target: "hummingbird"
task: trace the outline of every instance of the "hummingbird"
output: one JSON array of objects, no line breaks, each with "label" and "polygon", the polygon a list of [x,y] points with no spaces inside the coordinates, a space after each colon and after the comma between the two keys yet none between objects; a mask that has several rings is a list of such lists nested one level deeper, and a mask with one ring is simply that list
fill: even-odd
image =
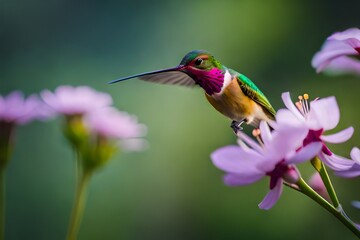
[{"label": "hummingbird", "polygon": [[269,121],[274,119],[276,112],[266,97],[254,83],[246,76],[234,70],[223,65],[210,53],[204,50],[193,50],[184,56],[179,65],[169,68],[154,71],[146,72],[114,80],[108,83],[112,84],[137,77],[141,80],[163,84],[178,85],[189,87],[199,85],[205,92],[205,96],[209,103],[218,111],[232,120],[231,127],[236,135],[239,130],[243,130],[241,126],[244,122],[257,128],[261,120]]}]

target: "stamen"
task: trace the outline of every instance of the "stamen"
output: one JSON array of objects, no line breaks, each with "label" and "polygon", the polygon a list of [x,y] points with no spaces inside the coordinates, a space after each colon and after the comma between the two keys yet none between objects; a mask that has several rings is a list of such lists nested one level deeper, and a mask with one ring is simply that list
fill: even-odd
[{"label": "stamen", "polygon": [[310,110],[308,101],[309,97],[310,96],[306,93],[303,95],[304,99],[304,103],[306,111],[306,113],[309,113]]},{"label": "stamen", "polygon": [[252,134],[254,137],[258,137],[260,134],[260,129],[255,128],[254,130],[253,128]]},{"label": "stamen", "polygon": [[298,97],[300,105],[298,108],[299,108],[301,113],[305,116],[306,112],[306,110],[304,104],[304,100],[303,96],[299,95]]},{"label": "stamen", "polygon": [[305,114],[303,112],[302,105],[300,101],[297,101],[295,104],[299,111],[303,114]]},{"label": "stamen", "polygon": [[252,134],[257,140],[261,146],[264,146],[264,144],[260,136],[261,134],[261,133],[260,129],[253,129]]}]

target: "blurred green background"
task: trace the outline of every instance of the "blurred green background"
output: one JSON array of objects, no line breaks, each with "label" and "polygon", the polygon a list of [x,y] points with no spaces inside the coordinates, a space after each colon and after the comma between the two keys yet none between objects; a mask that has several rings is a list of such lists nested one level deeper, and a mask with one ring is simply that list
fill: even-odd
[{"label": "blurred green background", "polygon": [[[286,188],[279,202],[271,211],[260,211],[257,206],[268,190],[268,179],[251,186],[236,188],[225,187],[221,179],[223,173],[212,165],[209,156],[218,147],[237,143],[229,127],[230,121],[215,111],[206,101],[202,90],[159,85],[133,80],[114,85],[105,84],[110,80],[136,73],[177,65],[187,52],[194,49],[205,49],[211,52],[225,65],[249,76],[263,91],[276,108],[284,107],[279,94],[289,90],[294,97],[305,92],[314,97],[336,95],[341,111],[341,122],[336,131],[352,125],[356,130],[353,138],[345,144],[330,147],[334,152],[348,157],[352,146],[359,146],[360,113],[358,108],[360,76],[342,76],[332,77],[316,74],[310,65],[311,58],[331,33],[360,25],[359,0],[345,1],[284,1],[140,1],[0,0],[0,94],[4,95],[18,88],[28,95],[46,89],[54,90],[59,85],[88,85],[112,95],[118,108],[136,115],[149,129],[147,138],[151,146],[147,151],[139,153],[125,153],[118,155],[92,179],[86,211],[80,232],[80,239],[307,239],[354,239],[353,235],[331,215],[301,194]],[[65,239],[74,191],[74,156],[61,134],[61,119],[43,123],[35,122],[17,129],[15,152],[7,171],[7,186],[6,239],[33,239],[40,240]],[[344,207],[356,221],[360,222],[360,211],[351,207],[350,202],[360,198],[360,183],[359,179],[345,180],[333,176],[334,183]],[[306,179],[313,171],[308,164],[300,167]]]}]

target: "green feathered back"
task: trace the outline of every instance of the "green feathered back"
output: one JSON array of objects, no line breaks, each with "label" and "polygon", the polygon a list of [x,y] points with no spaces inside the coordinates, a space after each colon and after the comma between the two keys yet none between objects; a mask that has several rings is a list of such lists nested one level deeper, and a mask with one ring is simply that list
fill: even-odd
[{"label": "green feathered back", "polygon": [[267,114],[269,118],[274,119],[276,114],[276,112],[266,97],[261,91],[249,78],[242,74],[230,69],[230,73],[234,76],[237,76],[238,82],[244,94],[250,98],[261,106],[266,114]]}]

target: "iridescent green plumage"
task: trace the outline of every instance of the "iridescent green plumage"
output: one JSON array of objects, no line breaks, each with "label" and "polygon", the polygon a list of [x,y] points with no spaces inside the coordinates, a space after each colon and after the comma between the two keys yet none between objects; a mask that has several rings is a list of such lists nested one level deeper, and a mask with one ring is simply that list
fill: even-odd
[{"label": "iridescent green plumage", "polygon": [[235,71],[231,69],[231,73],[237,76],[240,87],[244,93],[246,95],[261,106],[265,112],[271,119],[275,119],[276,112],[266,97],[261,91],[249,78],[242,74],[238,73]]}]

